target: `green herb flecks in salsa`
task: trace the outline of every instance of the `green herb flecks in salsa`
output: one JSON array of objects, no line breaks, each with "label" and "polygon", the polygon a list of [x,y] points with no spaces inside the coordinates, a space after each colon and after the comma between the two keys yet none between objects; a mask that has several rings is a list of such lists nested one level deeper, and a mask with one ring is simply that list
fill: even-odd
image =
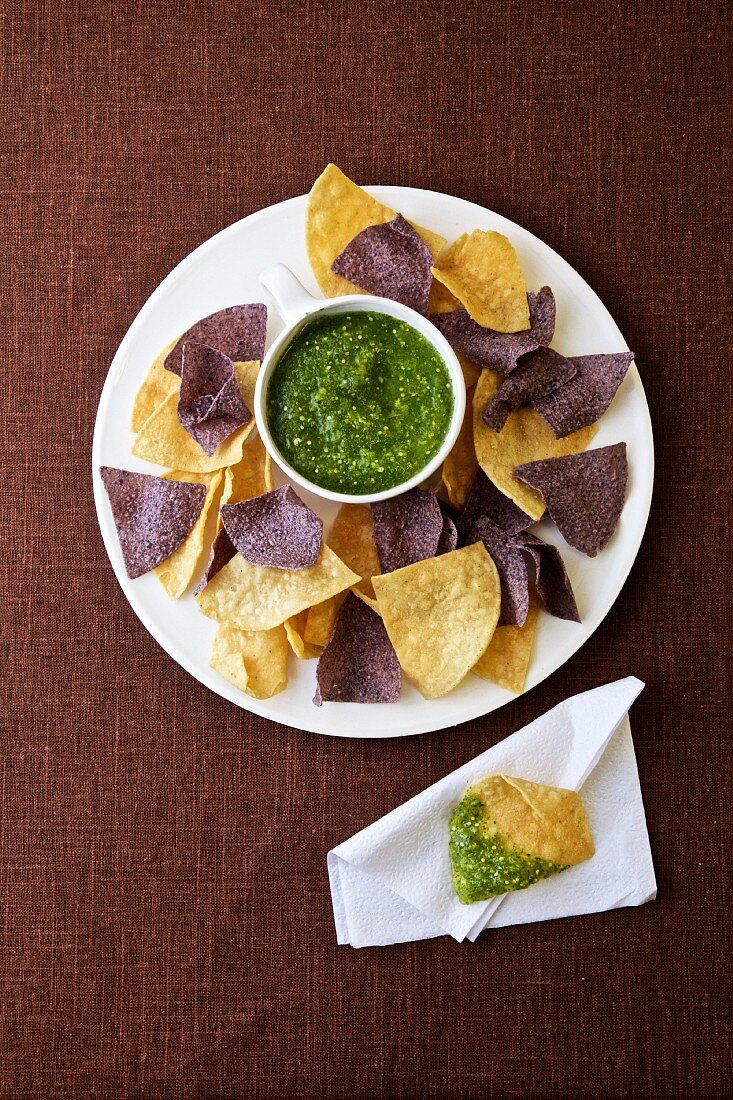
[{"label": "green herb flecks in salsa", "polygon": [[509,892],[523,889],[566,868],[535,856],[507,844],[498,831],[481,800],[469,793],[458,805],[451,816],[449,831],[449,849],[454,887],[461,902],[467,904]]},{"label": "green herb flecks in salsa", "polygon": [[453,410],[453,393],[448,369],[429,341],[411,326],[388,315],[364,311],[353,311],[314,322],[297,334],[273,372],[267,394],[267,419],[274,441],[289,464],[314,483],[331,490],[363,495],[390,488],[411,478],[439,451],[448,430]]}]

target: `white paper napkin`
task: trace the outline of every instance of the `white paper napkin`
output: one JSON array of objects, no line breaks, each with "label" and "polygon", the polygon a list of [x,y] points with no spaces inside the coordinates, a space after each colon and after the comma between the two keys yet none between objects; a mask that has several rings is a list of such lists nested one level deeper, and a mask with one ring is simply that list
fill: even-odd
[{"label": "white paper napkin", "polygon": [[[644,903],[656,897],[656,884],[627,711],[644,686],[640,680],[630,677],[572,697],[402,805],[328,853],[328,867],[338,942],[358,947],[383,945],[450,934],[457,940],[474,940],[484,928],[537,921]],[[550,785],[581,790],[597,852],[591,859],[521,891],[470,905],[461,904],[452,886],[448,847],[448,824],[453,809],[473,782],[497,771]]]}]

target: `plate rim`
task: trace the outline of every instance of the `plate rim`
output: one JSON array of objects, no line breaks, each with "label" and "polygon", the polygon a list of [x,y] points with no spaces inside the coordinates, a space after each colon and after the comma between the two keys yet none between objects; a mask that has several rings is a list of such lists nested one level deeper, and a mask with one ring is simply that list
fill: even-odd
[{"label": "plate rim", "polygon": [[[532,686],[518,695],[505,691],[506,698],[487,709],[479,709],[452,722],[424,720],[414,722],[397,731],[363,730],[356,732],[318,728],[318,707],[309,722],[305,714],[296,722],[283,720],[269,713],[268,700],[257,700],[243,693],[241,701],[232,698],[201,678],[200,671],[158,625],[156,620],[139,601],[133,602],[126,589],[128,579],[121,564],[110,551],[108,526],[103,520],[106,498],[99,472],[102,429],[118,376],[122,373],[128,350],[160,298],[173,286],[204,256],[244,223],[252,224],[307,199],[307,194],[301,194],[255,210],[213,234],[181,259],[153,289],[131,322],[110,363],[100,394],[93,431],[91,454],[93,496],[99,529],[108,559],[123,594],[134,614],[164,652],[205,688],[212,691],[226,702],[279,725],[321,735],[348,739],[385,740],[440,731],[483,717],[526,695],[565,665],[595,633],[618,598],[636,561],[648,524],[654,488],[655,458],[653,429],[645,390],[635,362],[631,369],[648,445],[647,482],[643,498],[637,503],[638,524],[637,533],[614,591],[597,617],[596,624],[573,644],[561,664],[544,672]],[[549,251],[564,270],[565,277],[593,296],[607,315],[621,344],[628,350],[628,345],[615,319],[593,288],[567,260],[535,234],[486,206],[443,192],[402,185],[362,185],[364,190],[381,201],[389,202],[391,194],[419,195],[428,198],[455,200],[496,220],[498,225]]]}]

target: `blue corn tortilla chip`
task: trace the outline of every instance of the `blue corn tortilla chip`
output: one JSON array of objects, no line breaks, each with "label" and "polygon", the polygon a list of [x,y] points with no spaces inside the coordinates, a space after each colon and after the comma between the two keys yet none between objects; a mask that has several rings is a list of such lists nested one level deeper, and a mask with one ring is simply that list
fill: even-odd
[{"label": "blue corn tortilla chip", "polygon": [[226,530],[223,526],[216,536],[212,544],[208,562],[205,570],[193,593],[198,594],[218,572],[236,555],[237,551]]},{"label": "blue corn tortilla chip", "polygon": [[339,610],[331,636],[319,659],[316,672],[317,688],[313,702],[319,706],[324,702],[381,703],[397,702],[400,694],[401,674],[399,662],[380,616],[350,591]]},{"label": "blue corn tortilla chip", "polygon": [[436,556],[451,552],[457,548],[458,542],[458,533],[456,525],[454,521],[450,516],[443,515],[443,526],[436,552]]},{"label": "blue corn tortilla chip", "polygon": [[232,360],[225,354],[195,340],[189,340],[183,345],[181,384],[178,405],[179,421],[207,455],[212,456],[220,444],[242,425],[251,421],[252,414],[243,401],[235,374]]},{"label": "blue corn tortilla chip", "polygon": [[261,495],[238,503],[222,505],[220,512],[225,529],[238,553],[251,563],[262,566],[292,570],[308,568],[316,564],[321,551],[323,527],[322,521],[297,495],[288,484]]},{"label": "blue corn tortilla chip", "polygon": [[634,357],[632,352],[569,357],[566,361],[575,368],[575,374],[557,389],[532,397],[533,406],[549,425],[557,438],[562,438],[582,428],[593,424],[606,412],[622,382]]},{"label": "blue corn tortilla chip", "polygon": [[624,503],[628,474],[625,442],[568,456],[537,461],[515,467],[515,476],[542,494],[549,515],[567,542],[582,553],[592,557],[598,554],[609,542],[616,528]]},{"label": "blue corn tortilla chip", "polygon": [[109,498],[127,574],[132,579],[142,576],[168,558],[181,544],[191,531],[202,510],[207,490],[205,485],[172,481],[155,476],[102,466],[100,473]]},{"label": "blue corn tortilla chip", "polygon": [[545,542],[535,535],[526,532],[517,536],[518,542],[534,564],[534,582],[537,593],[545,610],[550,614],[561,619],[577,622],[581,621],[571,584],[563,559],[558,549],[553,545]]},{"label": "blue corn tortilla chip", "polygon": [[443,531],[443,515],[435,494],[419,489],[413,489],[396,497],[372,504],[375,540],[382,573],[387,573],[422,560],[436,556]]},{"label": "blue corn tortilla chip", "polygon": [[334,273],[370,293],[397,301],[422,313],[426,313],[432,278],[432,256],[430,250],[410,224],[399,213],[392,221],[368,227],[355,236],[334,261],[331,269]]},{"label": "blue corn tortilla chip", "polygon": [[266,338],[267,308],[262,302],[244,305],[236,305],[218,311],[200,320],[185,332],[167,355],[164,364],[166,369],[180,376],[182,369],[182,348],[187,341],[196,340],[225,354],[234,362],[260,361],[264,356]]},{"label": "blue corn tortilla chip", "polygon": [[577,374],[577,369],[572,362],[552,349],[543,347],[523,357],[515,369],[503,382],[482,413],[483,422],[496,433],[501,431],[510,412],[528,403],[536,404],[536,400],[556,391]]},{"label": "blue corn tortilla chip", "polygon": [[498,625],[524,626],[529,609],[529,580],[527,566],[520,547],[513,538],[486,517],[476,520],[467,536],[467,542],[471,543],[479,540],[483,543],[497,568],[501,586],[501,609]]},{"label": "blue corn tortilla chip", "polygon": [[467,532],[479,518],[486,517],[507,534],[514,535],[532,525],[533,519],[500,491],[480,468],[476,474],[463,511],[458,520],[458,527],[461,532]]},{"label": "blue corn tortilla chip", "polygon": [[454,349],[479,366],[490,368],[503,374],[509,374],[516,368],[518,359],[540,347],[548,346],[554,336],[556,306],[552,289],[546,286],[539,291],[527,295],[530,317],[530,328],[516,333],[501,333],[481,326],[463,309],[441,314],[431,314],[429,318],[443,334]]}]

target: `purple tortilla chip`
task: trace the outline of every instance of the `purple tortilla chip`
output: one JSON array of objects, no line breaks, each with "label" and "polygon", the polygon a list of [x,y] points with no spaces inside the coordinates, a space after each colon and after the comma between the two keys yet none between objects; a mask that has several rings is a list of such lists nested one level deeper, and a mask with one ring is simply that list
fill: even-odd
[{"label": "purple tortilla chip", "polygon": [[482,417],[486,425],[496,433],[501,431],[510,412],[557,390],[577,374],[577,369],[572,362],[550,348],[542,347],[523,357],[509,377],[505,379],[482,413]]},{"label": "purple tortilla chip", "polygon": [[441,314],[432,314],[429,318],[444,335],[453,348],[481,367],[488,367],[504,374],[510,374],[515,368],[520,357],[550,343],[554,334],[555,322],[555,300],[551,288],[545,286],[539,292],[527,294],[530,317],[530,328],[516,333],[501,333],[481,326],[473,320],[465,309],[461,309]]},{"label": "purple tortilla chip", "polygon": [[396,702],[400,696],[401,670],[396,654],[380,616],[350,591],[339,610],[331,637],[319,659],[316,672],[317,688],[314,703],[319,706],[324,702],[382,703]]},{"label": "purple tortilla chip", "polygon": [[493,484],[483,471],[478,469],[464,509],[458,522],[459,530],[467,533],[478,519],[486,517],[507,534],[514,535],[528,528],[535,521],[507,497]]},{"label": "purple tortilla chip", "polygon": [[436,552],[436,556],[451,552],[457,548],[458,542],[458,531],[455,523],[449,516],[443,515],[443,526]]},{"label": "purple tortilla chip", "polygon": [[549,425],[557,438],[562,438],[573,432],[596,422],[607,410],[623,380],[634,357],[632,352],[571,357],[566,361],[575,367],[576,374],[558,389],[532,399],[533,406]]},{"label": "purple tortilla chip", "polygon": [[219,510],[226,530],[235,548],[247,561],[260,566],[292,570],[309,568],[317,562],[321,550],[323,526],[322,520],[301,500],[288,484],[256,497],[234,504],[225,504]]},{"label": "purple tortilla chip", "polygon": [[228,356],[234,362],[261,361],[264,356],[266,336],[267,310],[265,304],[256,303],[244,305],[235,305],[216,312],[198,321],[184,333],[166,357],[164,367],[180,377],[182,368],[182,347],[187,341],[197,340]]},{"label": "purple tortilla chip", "polygon": [[568,621],[581,622],[576,602],[568,574],[560,552],[554,545],[546,543],[537,536],[525,533],[518,536],[518,541],[533,561],[535,570],[535,586],[542,605],[549,614]]},{"label": "purple tortilla chip", "polygon": [[568,456],[537,461],[516,467],[515,475],[542,495],[550,516],[568,543],[586,555],[593,557],[606,546],[615,531],[624,503],[628,473],[625,442]]},{"label": "purple tortilla chip", "polygon": [[410,224],[399,213],[392,221],[368,227],[354,237],[334,261],[331,270],[336,274],[370,293],[397,301],[421,313],[426,313],[432,278],[431,272],[432,258],[430,250]]},{"label": "purple tortilla chip", "polygon": [[155,476],[102,466],[100,473],[108,495],[128,576],[134,579],[146,573],[168,558],[181,544],[193,528],[201,512],[207,492],[205,485],[168,480]]},{"label": "purple tortilla chip", "polygon": [[181,385],[178,404],[179,421],[207,455],[212,456],[219,445],[239,427],[252,419],[252,415],[242,399],[231,359],[227,355],[195,340],[189,340],[183,345]]},{"label": "purple tortilla chip", "polygon": [[443,530],[443,516],[435,494],[419,489],[413,489],[399,496],[372,504],[375,539],[382,573],[387,573],[436,555]]},{"label": "purple tortilla chip", "polygon": [[222,528],[214,539],[206,569],[194,590],[194,594],[199,593],[217,573],[235,556],[237,552],[225,528]]},{"label": "purple tortilla chip", "polygon": [[501,586],[501,611],[498,625],[510,625],[521,626],[525,623],[529,608],[529,584],[527,566],[519,545],[489,519],[485,517],[476,521],[467,538],[467,542],[479,541],[483,543],[495,564],[499,575]]}]

